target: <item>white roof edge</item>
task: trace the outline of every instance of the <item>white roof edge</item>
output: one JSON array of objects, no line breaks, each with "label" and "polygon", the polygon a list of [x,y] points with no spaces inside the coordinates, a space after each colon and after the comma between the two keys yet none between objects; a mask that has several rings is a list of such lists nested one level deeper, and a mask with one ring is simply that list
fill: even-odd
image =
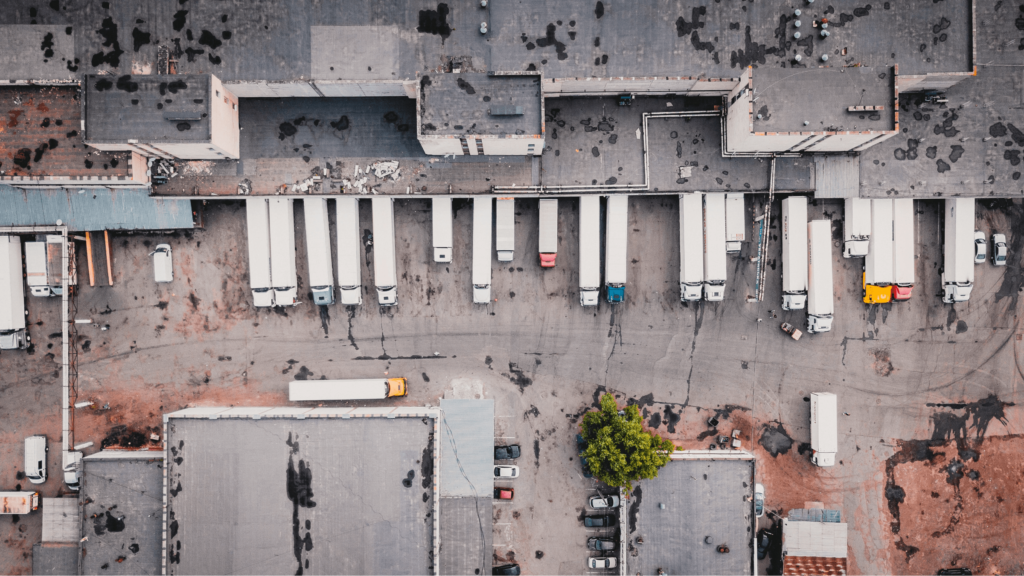
[{"label": "white roof edge", "polygon": [[754,455],[746,450],[678,450],[670,454],[670,460],[754,460]]},{"label": "white roof edge", "polygon": [[161,459],[165,459],[166,455],[165,450],[118,450],[104,450],[84,457],[83,460],[97,460],[138,459],[142,460]]}]

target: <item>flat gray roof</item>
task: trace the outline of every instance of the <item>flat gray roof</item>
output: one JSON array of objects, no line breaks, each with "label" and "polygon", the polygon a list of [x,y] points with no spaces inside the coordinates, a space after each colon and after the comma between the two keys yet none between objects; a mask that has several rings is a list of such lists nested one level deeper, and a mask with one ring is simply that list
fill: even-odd
[{"label": "flat gray roof", "polygon": [[483,135],[487,136],[542,135],[542,103],[540,80],[539,74],[513,75],[504,75],[485,73],[426,74],[419,81],[420,97],[421,134],[425,136],[438,135]]},{"label": "flat gray roof", "polygon": [[477,498],[471,497],[441,497],[439,501],[439,510],[440,518],[439,527],[441,543],[440,548],[439,574],[448,575],[463,575],[490,574],[493,564],[493,499],[490,493]]},{"label": "flat gray roof", "polygon": [[150,196],[148,188],[94,188],[76,189],[54,188],[22,190],[0,183],[0,226],[54,225],[59,219],[72,231],[107,230],[154,230],[193,229],[194,225],[191,200],[186,199],[157,198]]},{"label": "flat gray roof", "polygon": [[430,574],[433,565],[434,487],[434,421],[430,418],[401,417],[309,418],[221,418],[217,420],[170,417],[167,426],[168,459],[168,574],[277,574],[301,572],[343,574]]},{"label": "flat gray roof", "polygon": [[163,452],[153,452],[150,458],[103,460],[87,458],[83,460],[84,474],[82,493],[84,525],[82,530],[89,540],[83,541],[82,574],[161,574],[163,503]]},{"label": "flat gray roof", "polygon": [[[673,460],[660,470],[657,478],[643,481],[634,492],[634,498],[625,511],[628,515],[628,547],[637,554],[627,553],[628,573],[655,574],[660,567],[667,574],[697,574],[740,575],[752,573],[753,513],[753,480],[754,464],[752,460]],[[720,553],[715,550],[720,544],[730,548],[730,553]],[[635,546],[636,537],[643,537],[642,545]],[[704,542],[710,536],[711,544]]]},{"label": "flat gray roof", "polygon": [[[852,67],[844,68],[818,68],[815,62],[812,68],[761,68],[752,73],[753,96],[753,132],[885,131],[895,129],[895,99],[893,69]],[[882,111],[866,112],[848,112],[849,106],[883,106]]]},{"label": "flat gray roof", "polygon": [[106,143],[121,143],[134,138],[144,142],[207,142],[211,139],[210,98],[211,77],[207,74],[185,74],[181,75],[90,75],[85,78],[85,138],[87,142]]},{"label": "flat gray roof", "polygon": [[440,488],[440,496],[445,497],[468,497],[491,496],[493,489],[494,447],[494,401],[490,399],[477,400],[469,399],[441,399],[440,406],[442,411],[441,442],[441,471],[444,481]]},{"label": "flat gray roof", "polygon": [[78,574],[80,549],[78,543],[35,543],[32,549],[32,575],[39,575],[65,576],[71,574]]}]

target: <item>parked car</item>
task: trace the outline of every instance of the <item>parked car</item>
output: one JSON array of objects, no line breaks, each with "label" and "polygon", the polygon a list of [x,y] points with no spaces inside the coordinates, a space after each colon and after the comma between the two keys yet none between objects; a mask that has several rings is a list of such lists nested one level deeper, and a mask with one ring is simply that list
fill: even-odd
[{"label": "parked car", "polygon": [[492,575],[518,576],[522,573],[518,564],[507,564],[505,565],[496,566],[492,568]]},{"label": "parked car", "polygon": [[996,266],[1005,266],[1007,261],[1007,250],[1006,238],[1004,234],[996,233],[992,235],[993,250],[992,255],[992,264]]},{"label": "parked car", "polygon": [[611,569],[617,566],[617,559],[613,557],[604,558],[592,557],[588,559],[588,567],[592,569]]},{"label": "parked car", "polygon": [[510,488],[494,488],[494,499],[499,500],[512,500],[514,496],[514,489]]},{"label": "parked car", "polygon": [[607,496],[596,496],[591,498],[589,502],[591,508],[597,509],[616,508],[619,506],[619,497],[616,495],[611,495]]},{"label": "parked car", "polygon": [[584,516],[584,523],[586,527],[608,527],[614,525],[615,521],[615,517],[611,515],[596,515],[592,516]]},{"label": "parked car", "polygon": [[765,494],[765,490],[762,484],[756,482],[754,492],[754,506],[755,516],[759,518],[763,516],[764,512]]},{"label": "parked car", "polygon": [[25,438],[24,455],[24,460],[25,474],[29,481],[34,484],[41,484],[46,481],[47,473],[47,467],[46,463],[48,450],[47,437],[40,435],[36,435]]},{"label": "parked car", "polygon": [[985,233],[981,231],[975,231],[974,235],[975,241],[975,264],[983,264],[987,257],[987,241]]},{"label": "parked car", "polygon": [[616,542],[611,539],[593,537],[588,539],[587,545],[588,549],[599,551],[612,551],[616,549]]},{"label": "parked car", "polygon": [[495,446],[494,455],[495,460],[512,460],[517,459],[521,456],[520,445],[512,445],[508,446]]},{"label": "parked car", "polygon": [[519,475],[519,467],[512,465],[500,465],[494,467],[494,475],[495,479],[508,479],[517,478]]},{"label": "parked car", "polygon": [[153,257],[154,269],[154,275],[156,283],[168,283],[173,281],[173,268],[171,247],[167,244],[159,244],[149,255]]},{"label": "parked car", "polygon": [[757,558],[762,561],[767,556],[770,546],[771,540],[768,531],[762,530],[758,539],[757,552]]}]

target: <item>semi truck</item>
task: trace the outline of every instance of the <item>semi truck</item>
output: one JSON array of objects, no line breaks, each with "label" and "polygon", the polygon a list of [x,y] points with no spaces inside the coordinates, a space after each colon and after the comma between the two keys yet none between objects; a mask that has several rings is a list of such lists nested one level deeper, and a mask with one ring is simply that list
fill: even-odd
[{"label": "semi truck", "polygon": [[496,233],[495,240],[498,261],[503,262],[509,262],[513,260],[515,243],[514,239],[515,219],[515,214],[514,199],[510,197],[502,197],[496,199],[495,215]]},{"label": "semi truck", "polygon": [[274,303],[274,293],[272,288],[269,211],[269,203],[267,198],[247,198],[246,202],[247,222],[247,237],[249,261],[250,283],[255,307],[272,307]]},{"label": "semi truck", "polygon": [[397,306],[397,276],[393,206],[393,199],[385,197],[375,197],[371,199],[372,206],[374,277],[379,306]]},{"label": "semi truck", "polygon": [[910,299],[915,281],[914,210],[914,200],[909,198],[892,199],[893,205],[893,274],[892,299],[897,301]]},{"label": "semi truck", "polygon": [[782,280],[782,309],[787,310],[805,309],[808,289],[808,243],[807,198],[802,196],[791,196],[782,200],[782,255],[783,259]]},{"label": "semi truck", "polygon": [[579,252],[580,256],[579,273],[580,302],[582,306],[597,306],[600,288],[600,197],[595,195],[580,196],[579,231]]},{"label": "semi truck", "polygon": [[724,299],[727,268],[726,263],[725,230],[725,195],[721,193],[704,195],[704,293],[706,301],[720,301]]},{"label": "semi truck", "polygon": [[338,281],[341,304],[346,306],[353,305],[360,305],[362,301],[361,252],[359,222],[359,200],[354,197],[336,197],[336,208],[338,257]]},{"label": "semi truck", "polygon": [[855,258],[864,257],[868,254],[871,234],[871,200],[860,198],[846,198],[845,203],[844,230],[844,249],[843,254],[844,258]]},{"label": "semi truck", "polygon": [[453,253],[453,226],[452,199],[448,197],[434,197],[432,201],[432,239],[434,255],[434,261],[438,263],[451,263]]},{"label": "semi truck", "polygon": [[272,198],[269,203],[270,240],[271,254],[271,277],[274,294],[274,305],[280,307],[297,305],[297,281],[295,255],[294,201],[288,198]]},{"label": "semi truck", "polygon": [[606,205],[605,274],[606,295],[608,303],[618,303],[624,301],[624,289],[627,278],[627,266],[628,210],[629,196],[620,194],[607,197]]},{"label": "semi truck", "polygon": [[835,458],[838,448],[837,398],[835,394],[815,392],[810,395],[811,451],[811,462],[820,467],[829,467],[835,465]]},{"label": "semi truck", "polygon": [[726,193],[726,249],[727,253],[737,253],[741,251],[742,244],[745,240],[745,215],[744,194],[740,193]]},{"label": "semi truck", "polygon": [[493,218],[492,213],[493,198],[489,196],[474,197],[473,210],[473,266],[472,270],[473,304],[486,304],[490,303],[491,287],[491,247]]},{"label": "semi truck", "polygon": [[30,339],[26,331],[26,307],[23,283],[23,272],[20,236],[0,236],[0,350],[26,349]]},{"label": "semi truck", "polygon": [[407,382],[405,378],[375,378],[373,379],[316,380],[293,381],[289,382],[289,400],[295,402],[306,401],[376,400],[407,395]]},{"label": "semi truck", "polygon": [[554,267],[556,262],[558,239],[558,199],[540,199],[539,204],[539,249],[540,267],[545,268]]},{"label": "semi truck", "polygon": [[808,258],[807,329],[810,334],[831,331],[834,309],[834,295],[833,290],[831,220],[815,220],[808,223],[807,232],[809,243]]},{"label": "semi truck", "polygon": [[307,198],[303,200],[307,246],[307,255],[309,271],[309,282],[314,303],[318,305],[330,305],[334,303],[334,275],[331,254],[331,247],[327,198]]},{"label": "semi truck", "polygon": [[[25,255],[26,281],[32,296],[43,297],[60,296],[62,292],[62,281],[64,261],[63,254],[63,237],[59,235],[45,235],[34,241],[25,242]],[[74,255],[74,242],[69,240],[68,245],[69,256],[68,261],[68,284],[72,286],[77,284]]]},{"label": "semi truck", "polygon": [[893,223],[892,210],[893,204],[891,199],[871,199],[871,235],[870,248],[865,258],[864,271],[862,278],[863,296],[863,302],[867,304],[883,304],[891,301],[893,278]]},{"label": "semi truck", "polygon": [[949,198],[945,200],[944,237],[944,264],[941,277],[943,288],[943,303],[967,302],[970,297],[974,281],[974,246],[975,202],[974,198]]},{"label": "semi truck", "polygon": [[704,277],[703,242],[703,195],[699,192],[679,194],[680,264],[680,289],[682,302],[699,301],[701,297]]},{"label": "semi truck", "polygon": [[40,497],[38,492],[23,491],[17,492],[0,492],[0,514],[16,514],[21,515],[28,514],[38,509]]}]

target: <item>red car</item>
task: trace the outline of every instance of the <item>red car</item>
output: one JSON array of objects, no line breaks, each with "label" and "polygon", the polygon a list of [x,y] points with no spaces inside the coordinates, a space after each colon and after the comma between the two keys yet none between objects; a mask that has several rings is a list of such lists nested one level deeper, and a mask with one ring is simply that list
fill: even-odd
[{"label": "red car", "polygon": [[494,488],[494,499],[503,500],[512,500],[514,496],[514,489],[510,488]]}]

